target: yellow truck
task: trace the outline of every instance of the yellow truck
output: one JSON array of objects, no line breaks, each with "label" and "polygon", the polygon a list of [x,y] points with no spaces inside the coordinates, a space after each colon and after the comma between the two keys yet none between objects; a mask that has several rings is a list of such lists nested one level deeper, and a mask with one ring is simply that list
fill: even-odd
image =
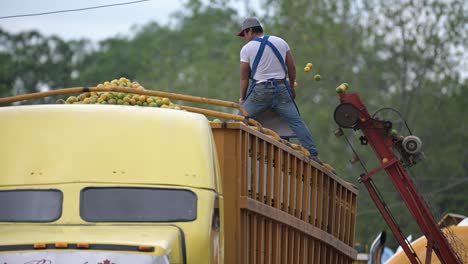
[{"label": "yellow truck", "polygon": [[[353,247],[356,213],[356,188],[308,158],[304,153],[274,136],[246,117],[186,106],[186,111],[148,107],[116,105],[77,105],[44,104],[46,105],[6,106],[0,107],[0,263],[97,263],[101,264],[124,263],[352,263],[357,254]],[[175,99],[218,104],[222,101],[152,91],[131,91],[138,94],[163,95]],[[54,92],[35,95],[0,99],[0,104],[58,94]],[[232,117],[232,122],[212,123],[201,113],[221,117]],[[63,92],[102,91],[98,88],[80,88]],[[130,92],[127,88],[113,87],[111,91]],[[241,108],[238,104],[229,104]]]}]

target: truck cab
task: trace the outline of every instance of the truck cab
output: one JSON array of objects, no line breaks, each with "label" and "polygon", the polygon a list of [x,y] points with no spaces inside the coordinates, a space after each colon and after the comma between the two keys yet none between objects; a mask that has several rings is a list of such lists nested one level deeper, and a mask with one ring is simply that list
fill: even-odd
[{"label": "truck cab", "polygon": [[12,106],[0,108],[0,263],[11,263],[68,263],[189,263],[223,263],[223,196],[216,150],[210,126],[205,116],[194,113],[157,108],[90,105],[34,105],[30,106]]}]

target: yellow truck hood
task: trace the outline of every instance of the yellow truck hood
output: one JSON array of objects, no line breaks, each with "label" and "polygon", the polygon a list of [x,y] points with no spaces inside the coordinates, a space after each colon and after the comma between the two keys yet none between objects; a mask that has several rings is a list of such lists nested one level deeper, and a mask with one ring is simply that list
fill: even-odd
[{"label": "yellow truck hood", "polygon": [[[26,260],[25,257],[46,257],[58,260],[65,258],[73,258],[86,259],[99,262],[111,258],[120,260],[133,259],[133,264],[139,258],[138,262],[151,263],[170,263],[162,261],[169,258],[171,263],[183,263],[184,244],[182,231],[175,226],[162,226],[148,225],[144,226],[122,225],[47,225],[40,225],[14,224],[12,225],[0,225],[0,262],[14,258],[15,263],[19,260]],[[68,249],[56,249],[56,243],[68,244]],[[77,249],[77,244],[89,244],[89,249]],[[46,244],[46,249],[34,249],[34,245]],[[151,251],[139,250],[139,247],[150,247]]]}]

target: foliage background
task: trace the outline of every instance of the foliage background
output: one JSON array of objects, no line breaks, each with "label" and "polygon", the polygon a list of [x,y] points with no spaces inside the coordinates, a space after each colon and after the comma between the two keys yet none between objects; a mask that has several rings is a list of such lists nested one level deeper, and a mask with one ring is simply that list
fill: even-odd
[{"label": "foliage background", "polygon": [[[297,103],[316,140],[322,159],[336,168],[340,176],[359,187],[357,243],[369,244],[380,230],[389,230],[362,185],[358,184],[357,177],[364,171],[357,165],[352,165],[348,162],[352,154],[345,141],[334,137],[333,111],[339,101],[333,89],[343,82],[349,83],[352,91],[359,92],[371,113],[386,105],[399,109],[414,133],[422,139],[426,160],[411,169],[412,178],[437,219],[450,212],[468,215],[468,199],[466,193],[468,185],[468,119],[466,115],[468,78],[468,5],[462,0],[273,0],[262,0],[263,10],[251,10],[247,1],[212,0],[207,3],[197,0],[189,0],[173,18],[177,22],[170,26],[154,22],[136,28],[132,35],[109,38],[97,43],[84,39],[66,41],[57,36],[47,36],[34,31],[13,34],[0,28],[0,97],[51,89],[79,86],[94,86],[101,82],[124,76],[142,83],[146,88],[228,100],[238,101],[239,51],[244,42],[235,35],[243,18],[233,6],[242,6],[249,14],[260,18],[267,34],[280,36],[289,42],[295,57],[299,83]],[[405,233],[417,237],[421,234],[387,177],[381,173],[375,181]],[[366,166],[371,170],[377,164],[369,148],[361,147],[352,132],[347,132]],[[315,82],[312,73],[305,73],[301,69],[308,61],[314,64],[313,74],[320,73],[323,81]],[[402,123],[396,115],[386,114],[397,126]],[[389,245],[397,247],[394,239]]]}]

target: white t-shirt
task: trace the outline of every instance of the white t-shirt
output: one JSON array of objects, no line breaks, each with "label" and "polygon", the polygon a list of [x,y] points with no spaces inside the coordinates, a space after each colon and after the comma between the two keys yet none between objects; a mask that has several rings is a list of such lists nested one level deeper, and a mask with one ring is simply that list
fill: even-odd
[{"label": "white t-shirt", "polygon": [[[272,78],[277,79],[284,79],[286,76],[283,68],[280,62],[270,47],[266,45],[262,56],[260,60],[255,74],[253,78],[259,82],[265,81]],[[255,41],[250,41],[244,45],[240,52],[240,61],[243,62],[249,63],[252,70],[253,63],[260,46],[261,42]],[[289,46],[286,41],[278,37],[274,36],[270,36],[268,39],[278,50],[283,58],[285,62],[286,52],[290,50]]]}]

